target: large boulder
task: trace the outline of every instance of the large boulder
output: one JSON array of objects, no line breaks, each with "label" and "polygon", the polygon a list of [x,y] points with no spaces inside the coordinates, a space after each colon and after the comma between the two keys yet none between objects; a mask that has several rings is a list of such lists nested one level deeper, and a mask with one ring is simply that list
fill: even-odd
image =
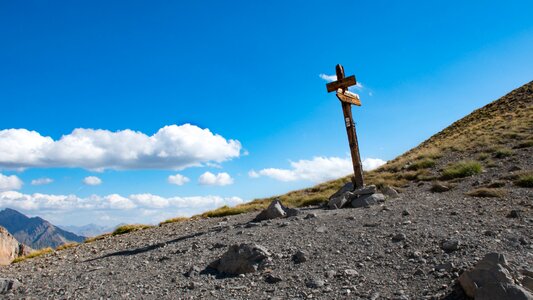
[{"label": "large boulder", "polygon": [[533,295],[521,287],[515,284],[504,255],[499,253],[488,253],[482,260],[477,263],[473,269],[466,271],[459,276],[459,283],[467,295],[477,300],[505,299],[514,300],[533,300]]},{"label": "large boulder", "polygon": [[19,243],[5,228],[0,226],[0,265],[7,265],[11,263],[14,259],[20,256],[23,256],[29,253],[31,249],[23,244]]},{"label": "large boulder", "polygon": [[253,222],[258,222],[271,219],[282,218],[298,215],[299,210],[283,206],[283,205],[279,199],[275,199],[277,200],[272,201],[270,205],[266,209],[262,211],[254,218]]},{"label": "large boulder", "polygon": [[254,272],[264,267],[268,261],[271,255],[267,249],[259,245],[253,244],[242,244],[238,245],[232,245],[220,258],[209,264],[209,267],[217,270],[218,272],[231,275],[235,275]]}]

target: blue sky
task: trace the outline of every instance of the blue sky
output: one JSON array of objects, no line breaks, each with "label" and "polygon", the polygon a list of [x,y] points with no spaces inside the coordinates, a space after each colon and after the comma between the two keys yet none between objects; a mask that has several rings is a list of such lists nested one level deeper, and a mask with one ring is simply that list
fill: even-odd
[{"label": "blue sky", "polygon": [[355,74],[362,86],[352,89],[362,98],[363,106],[353,108],[362,155],[369,166],[396,157],[461,117],[533,79],[533,25],[531,1],[267,1],[186,1],[103,1],[79,2],[5,1],[0,4],[0,102],[3,112],[0,121],[0,207],[12,207],[31,215],[39,215],[59,224],[155,222],[173,216],[188,215],[219,206],[279,194],[350,173],[349,154],[340,105],[334,94],[327,94],[321,74],[332,75],[337,62],[344,65],[347,75]]}]

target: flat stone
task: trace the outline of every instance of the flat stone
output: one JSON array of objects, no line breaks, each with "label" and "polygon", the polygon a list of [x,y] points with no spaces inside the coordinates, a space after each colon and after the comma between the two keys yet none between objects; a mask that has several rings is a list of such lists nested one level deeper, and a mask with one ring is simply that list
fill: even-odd
[{"label": "flat stone", "polygon": [[399,193],[393,188],[389,186],[386,186],[380,189],[381,193],[385,195],[386,197],[391,198],[399,198]]},{"label": "flat stone", "polygon": [[441,249],[445,251],[446,252],[451,252],[455,251],[459,249],[460,242],[458,240],[450,239],[449,240],[445,240],[441,242]]},{"label": "flat stone", "polygon": [[377,189],[375,185],[371,185],[358,189],[354,190],[352,193],[355,195],[367,195],[376,193]]},{"label": "flat stone", "polygon": [[351,206],[355,208],[371,206],[376,204],[385,200],[385,198],[383,194],[369,194],[365,195],[362,195],[358,197],[353,199],[351,202]]}]

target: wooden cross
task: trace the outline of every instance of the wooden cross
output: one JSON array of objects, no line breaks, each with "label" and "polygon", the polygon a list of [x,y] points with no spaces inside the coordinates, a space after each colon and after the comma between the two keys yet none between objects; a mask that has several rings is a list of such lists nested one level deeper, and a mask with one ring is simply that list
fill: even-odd
[{"label": "wooden cross", "polygon": [[362,106],[360,100],[357,94],[352,93],[348,91],[348,87],[351,86],[356,85],[356,79],[354,75],[345,78],[344,68],[339,63],[336,67],[336,71],[337,81],[331,82],[326,85],[328,92],[337,91],[337,98],[341,101],[342,107],[349,143],[354,172],[354,176],[352,179],[355,189],[359,189],[364,187],[363,172],[360,157],[356,132],[355,126],[352,115],[351,106],[353,104],[358,106]]}]

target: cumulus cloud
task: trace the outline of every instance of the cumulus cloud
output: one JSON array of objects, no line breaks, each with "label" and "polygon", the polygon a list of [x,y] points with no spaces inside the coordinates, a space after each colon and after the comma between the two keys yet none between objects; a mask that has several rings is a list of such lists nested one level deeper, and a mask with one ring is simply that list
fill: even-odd
[{"label": "cumulus cloud", "polygon": [[387,161],[377,158],[367,158],[362,161],[363,169],[364,170],[368,171],[373,170],[385,164],[386,162]]},{"label": "cumulus cloud", "polygon": [[[99,215],[99,219],[104,215],[107,220],[112,220],[124,213],[128,216],[124,220],[132,222],[139,222],[139,216],[152,216],[148,220],[157,222],[177,214],[184,215],[190,215],[225,205],[233,206],[244,202],[240,197],[202,196],[184,197],[163,197],[151,194],[136,194],[126,197],[116,194],[104,196],[93,195],[83,198],[73,195],[28,194],[24,194],[16,191],[5,191],[0,193],[0,207],[7,207],[19,210],[32,215],[37,214],[54,218],[58,215],[70,215],[65,212],[79,215],[92,214]],[[147,210],[152,213],[147,215]]]},{"label": "cumulus cloud", "polygon": [[15,175],[9,175],[11,176],[4,175],[0,173],[0,191],[15,190],[17,190],[21,188],[23,184],[22,180],[20,179]]},{"label": "cumulus cloud", "polygon": [[175,174],[177,175],[172,175],[168,176],[168,179],[167,179],[170,184],[181,186],[190,181],[190,179],[180,174]]},{"label": "cumulus cloud", "polygon": [[0,130],[0,167],[6,168],[51,167],[77,167],[94,170],[115,169],[179,169],[211,163],[219,163],[240,156],[241,148],[240,142],[236,140],[228,140],[218,134],[214,134],[208,129],[203,129],[190,124],[165,126],[150,136],[140,132],[127,129],[114,132],[106,130],[82,129],[76,129],[69,134],[63,136],[58,140],[54,140],[50,137],[41,135],[37,132],[24,129],[10,129]]},{"label": "cumulus cloud", "polygon": [[[311,160],[301,160],[294,162],[290,162],[291,169],[268,168],[260,170],[259,172],[251,170],[248,175],[253,178],[264,176],[272,178],[277,180],[286,182],[291,181],[303,180],[315,182],[321,182],[345,176],[353,172],[353,169],[351,159],[347,158],[331,157],[315,157]],[[386,162],[380,159],[366,158],[362,163],[364,170],[370,170],[376,168]]]},{"label": "cumulus cloud", "polygon": [[233,179],[229,174],[224,172],[216,174],[216,175],[210,172],[206,172],[199,176],[199,183],[203,185],[212,185],[223,186],[233,184],[234,180]]},{"label": "cumulus cloud", "polygon": [[94,186],[99,185],[102,183],[102,180],[99,178],[95,176],[88,176],[83,179],[83,183],[86,185]]},{"label": "cumulus cloud", "polygon": [[33,185],[44,185],[52,183],[54,180],[50,178],[46,178],[40,178],[32,180],[31,183]]}]

